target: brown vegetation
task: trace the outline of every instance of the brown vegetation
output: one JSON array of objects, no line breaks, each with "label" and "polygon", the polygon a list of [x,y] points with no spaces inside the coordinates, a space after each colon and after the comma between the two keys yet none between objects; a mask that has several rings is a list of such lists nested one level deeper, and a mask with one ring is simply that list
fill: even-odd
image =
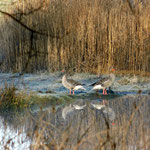
[{"label": "brown vegetation", "polygon": [[150,58],[150,2],[145,0],[142,4],[139,0],[132,4],[127,0],[126,1],[118,0],[97,0],[93,1],[89,0],[80,1],[76,0],[61,0],[49,1],[34,0],[30,1],[24,1],[24,3],[15,3],[13,8],[8,13],[11,15],[1,12],[4,16],[4,21],[0,26],[0,53],[0,67],[2,71],[27,72],[33,72],[43,70],[55,71],[65,67],[74,68],[76,72],[89,72],[98,73],[104,71],[109,66],[113,65],[120,71],[124,70],[138,73],[143,72],[143,73],[150,72],[150,64],[149,66]]},{"label": "brown vegetation", "polygon": [[21,110],[29,106],[29,101],[28,103],[29,95],[27,99],[27,93],[26,95],[22,93],[21,92],[17,94],[16,90],[17,90],[14,85],[10,86],[9,87],[6,83],[5,86],[3,89],[0,89],[0,112],[2,113],[4,111],[8,112],[6,111],[11,110]]}]

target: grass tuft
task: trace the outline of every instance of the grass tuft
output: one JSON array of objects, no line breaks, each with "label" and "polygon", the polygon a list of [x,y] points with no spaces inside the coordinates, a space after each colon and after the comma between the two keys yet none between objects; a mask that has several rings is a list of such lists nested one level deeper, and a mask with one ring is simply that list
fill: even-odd
[{"label": "grass tuft", "polygon": [[6,83],[5,86],[2,90],[1,88],[0,97],[0,106],[1,110],[6,109],[8,109],[13,110],[18,109],[18,110],[28,106],[28,104],[25,100],[25,99],[24,95],[18,94],[17,94],[16,90],[17,90],[15,86],[14,85],[10,86],[9,87]]}]

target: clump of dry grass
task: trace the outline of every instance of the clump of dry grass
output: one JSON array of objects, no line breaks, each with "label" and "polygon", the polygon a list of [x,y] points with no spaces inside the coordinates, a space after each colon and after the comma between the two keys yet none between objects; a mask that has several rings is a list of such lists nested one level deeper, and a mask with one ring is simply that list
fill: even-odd
[{"label": "clump of dry grass", "polygon": [[70,102],[74,100],[75,99],[66,95],[61,95],[60,93],[60,96],[56,95],[56,96],[52,94],[52,95],[47,96],[43,96],[41,97],[37,95],[34,93],[28,93],[24,91],[20,91],[13,85],[11,85],[5,84],[5,87],[0,89],[0,109],[3,111],[7,110],[18,111],[22,111],[26,109],[35,109],[35,108],[39,109],[45,107],[49,105],[55,106],[56,105],[62,105],[62,104]]},{"label": "clump of dry grass", "polygon": [[10,110],[8,109],[12,110],[19,109],[17,110],[22,109],[25,107],[27,107],[27,103],[25,99],[25,95],[23,94],[17,94],[16,91],[16,87],[14,85],[10,86],[9,87],[6,83],[5,86],[2,90],[1,88],[0,95],[0,106],[1,110]]}]

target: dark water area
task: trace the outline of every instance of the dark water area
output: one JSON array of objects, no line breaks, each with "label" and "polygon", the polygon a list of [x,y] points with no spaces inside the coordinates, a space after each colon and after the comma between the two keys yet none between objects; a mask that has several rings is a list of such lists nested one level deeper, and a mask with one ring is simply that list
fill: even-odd
[{"label": "dark water area", "polygon": [[[92,90],[89,85],[85,91],[76,91],[74,95],[69,95],[61,83],[61,79],[58,74],[44,75],[26,75],[21,79],[11,74],[1,74],[0,79],[1,87],[4,86],[5,82],[18,86],[19,91],[24,90],[28,92],[34,91],[38,96],[49,96],[53,95],[59,97],[65,96],[68,98],[73,99],[73,101],[59,105],[47,105],[43,107],[41,106],[33,106],[22,111],[2,111],[0,110],[0,149],[6,149],[7,146],[10,150],[31,149],[39,149],[39,139],[42,147],[45,143],[49,149],[55,149],[55,147],[61,147],[62,143],[64,144],[63,149],[74,149],[78,144],[78,149],[87,149],[92,150],[97,146],[99,149],[101,145],[96,145],[99,140],[99,136],[104,140],[108,138],[108,132],[105,135],[104,131],[109,131],[109,135],[112,139],[112,141],[124,141],[124,131],[127,130],[125,143],[128,149],[133,149],[133,147],[142,147],[145,138],[149,138],[150,120],[149,113],[150,115],[150,107],[149,82],[139,82],[132,84],[129,83],[125,85],[118,84],[120,80],[119,77],[113,87],[112,86],[107,95],[103,95],[101,91],[97,92]],[[87,85],[96,80],[95,76],[89,75],[80,75],[73,77],[77,80]],[[117,145],[117,149],[121,149],[124,143],[124,142]],[[103,147],[110,150],[109,144]],[[103,109],[96,109],[94,106],[99,106]],[[106,105],[102,104],[104,99],[106,101]],[[98,133],[104,136],[97,135]],[[122,86],[124,86],[124,92],[122,87]]]},{"label": "dark water area", "polygon": [[[150,96],[136,95],[137,96],[133,95],[129,96],[124,96],[116,98],[109,100],[109,104],[106,106],[112,109],[110,113],[103,113],[103,110],[98,110],[91,106],[94,104],[101,105],[103,101],[96,99],[97,100],[80,99],[70,104],[62,106],[48,106],[35,111],[28,109],[23,112],[11,112],[13,111],[4,112],[0,114],[1,122],[1,132],[5,133],[1,136],[1,148],[6,145],[12,149],[20,149],[20,144],[23,146],[22,149],[27,148],[25,149],[30,149],[32,144],[34,143],[36,132],[42,132],[41,134],[47,139],[43,142],[50,142],[54,138],[60,145],[62,141],[62,136],[67,132],[69,137],[73,140],[68,142],[68,145],[72,144],[72,146],[77,144],[77,142],[84,132],[87,132],[85,136],[86,137],[106,129],[107,129],[108,125],[110,129],[121,126],[127,124],[131,118],[130,130],[135,130],[133,135],[135,139],[138,135],[138,131],[143,125],[143,131],[148,133],[150,126],[150,121],[149,117],[150,111]],[[84,106],[86,107],[82,110],[75,110],[73,105]],[[63,115],[64,109],[66,109],[65,114],[65,119]],[[7,140],[5,134],[10,135]],[[14,148],[12,143],[17,143]],[[130,133],[127,137],[130,141]],[[17,140],[11,139],[13,136]],[[87,149],[93,149],[88,146]],[[10,139],[10,143],[6,143],[9,141],[9,137]],[[96,142],[98,140],[92,139]],[[133,118],[130,117],[134,114]],[[116,125],[112,125],[113,122]],[[88,132],[86,130],[90,128]],[[68,110],[71,109],[71,111]],[[110,119],[113,118],[113,120]]]}]

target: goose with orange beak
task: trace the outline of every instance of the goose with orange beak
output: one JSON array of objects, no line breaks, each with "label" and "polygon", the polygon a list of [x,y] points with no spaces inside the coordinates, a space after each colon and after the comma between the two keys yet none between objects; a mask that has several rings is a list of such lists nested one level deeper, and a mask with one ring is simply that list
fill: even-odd
[{"label": "goose with orange beak", "polygon": [[103,91],[103,95],[107,95],[107,90],[106,89],[108,88],[114,83],[115,79],[115,74],[112,74],[116,71],[115,70],[114,68],[111,68],[110,72],[111,72],[109,76],[110,77],[107,77],[103,78],[96,82],[91,85],[91,87],[92,85],[94,90],[98,90],[102,89]]},{"label": "goose with orange beak", "polygon": [[86,89],[82,86],[84,85],[72,79],[68,79],[67,74],[64,74],[63,78],[62,76],[62,83],[64,87],[70,90],[70,94],[72,94],[72,90],[74,95],[74,91],[81,89],[81,90],[85,90]]}]

